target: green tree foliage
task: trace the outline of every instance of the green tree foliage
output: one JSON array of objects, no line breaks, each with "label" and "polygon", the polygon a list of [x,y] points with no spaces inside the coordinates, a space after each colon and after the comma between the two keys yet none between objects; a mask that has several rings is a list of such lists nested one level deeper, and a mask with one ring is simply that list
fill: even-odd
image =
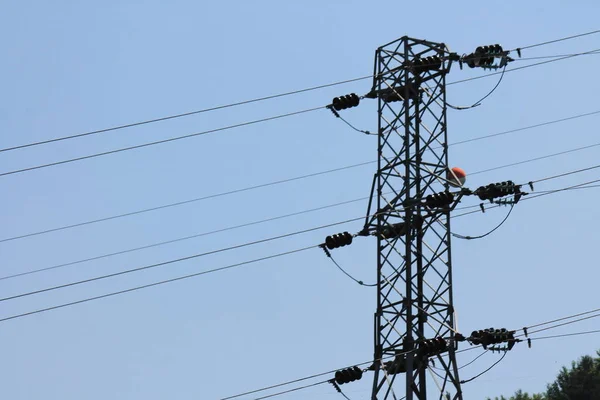
[{"label": "green tree foliage", "polygon": [[[502,396],[500,398],[496,397],[495,400],[548,400],[548,398],[543,394],[536,394],[530,395],[527,393],[523,392],[519,389],[514,395],[509,398]],[[488,400],[490,400],[489,397]]]},{"label": "green tree foliage", "polygon": [[581,357],[578,362],[573,362],[571,369],[563,367],[556,380],[552,384],[548,385],[547,392],[547,396],[548,400],[589,400],[600,399],[600,351],[597,351],[597,357],[585,356]]},{"label": "green tree foliage", "polygon": [[600,400],[600,351],[597,351],[597,357],[585,356],[581,357],[577,362],[573,361],[570,369],[563,367],[554,382],[548,385],[545,393],[536,394],[530,395],[519,390],[514,395],[509,398],[502,396],[494,400]]}]

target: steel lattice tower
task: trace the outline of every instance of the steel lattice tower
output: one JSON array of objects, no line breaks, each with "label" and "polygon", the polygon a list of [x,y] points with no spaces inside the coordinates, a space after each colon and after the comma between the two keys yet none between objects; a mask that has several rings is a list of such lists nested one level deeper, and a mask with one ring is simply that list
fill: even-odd
[{"label": "steel lattice tower", "polygon": [[[366,97],[378,98],[378,170],[373,182],[372,199],[377,198],[377,204],[370,204],[364,232],[375,232],[378,237],[378,298],[375,324],[374,381],[372,399],[399,399],[405,394],[407,400],[426,399],[428,390],[432,398],[449,399],[462,399],[455,354],[450,231],[450,207],[427,207],[423,201],[427,195],[441,192],[449,189],[446,178],[448,169],[445,78],[450,69],[449,52],[444,44],[404,37],[376,49],[373,89]],[[447,350],[433,355],[422,352],[422,341],[433,338],[444,338],[448,346]],[[433,365],[437,368],[429,384],[426,379],[427,368]]]}]

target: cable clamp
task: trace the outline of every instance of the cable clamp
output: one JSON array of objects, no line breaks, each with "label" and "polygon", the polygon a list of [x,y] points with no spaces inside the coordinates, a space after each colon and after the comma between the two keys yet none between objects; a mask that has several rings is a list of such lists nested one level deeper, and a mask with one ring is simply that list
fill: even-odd
[{"label": "cable clamp", "polygon": [[321,247],[324,252],[325,253],[327,257],[331,258],[331,254],[328,249],[327,249],[325,244],[323,243],[324,244],[320,244],[319,247]]},{"label": "cable clamp", "polygon": [[333,105],[327,105],[326,108],[327,108],[338,118],[340,118],[340,116],[338,112],[333,108]]},{"label": "cable clamp", "polygon": [[337,383],[336,383],[335,379],[332,379],[327,382],[331,384],[332,384],[334,388],[335,388],[338,393],[341,393],[341,389]]}]

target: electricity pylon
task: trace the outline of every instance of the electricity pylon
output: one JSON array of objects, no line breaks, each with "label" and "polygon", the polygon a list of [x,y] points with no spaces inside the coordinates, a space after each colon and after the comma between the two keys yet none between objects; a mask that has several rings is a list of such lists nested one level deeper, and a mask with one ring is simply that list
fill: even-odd
[{"label": "electricity pylon", "polygon": [[[450,199],[446,204],[426,200],[427,196],[449,190],[447,140],[445,76],[449,72],[452,57],[444,44],[404,37],[376,49],[373,89],[366,97],[378,99],[378,171],[374,178],[371,199],[377,197],[377,204],[369,204],[369,210],[363,234],[373,233],[377,235],[378,300],[375,321],[374,381],[372,399],[399,399],[405,394],[407,400],[426,399],[429,391],[431,398],[462,400],[462,395],[455,356],[456,345],[452,289],[450,211],[456,203]],[[427,384],[427,369],[434,365],[436,374],[431,376],[436,385]]]}]

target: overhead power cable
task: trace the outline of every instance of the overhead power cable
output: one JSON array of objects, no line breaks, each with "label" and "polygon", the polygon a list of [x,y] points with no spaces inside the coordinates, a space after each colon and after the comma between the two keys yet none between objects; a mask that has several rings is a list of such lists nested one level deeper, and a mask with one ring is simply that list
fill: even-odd
[{"label": "overhead power cable", "polygon": [[[271,221],[290,217],[347,204],[368,199],[368,197],[361,197],[363,198],[354,199],[292,213],[287,214],[246,223],[187,236],[137,247],[78,260],[41,268],[24,272],[1,276],[0,281],[56,269],[123,254],[173,243],[199,237],[205,236],[249,226],[255,225]],[[536,180],[531,182],[539,182],[594,169],[600,167],[600,165],[598,165]],[[572,187],[551,190],[547,193],[553,193],[557,190],[584,189],[590,187],[588,182],[576,185]],[[458,208],[456,210],[479,208],[479,205],[475,205]],[[486,235],[490,234],[500,226],[509,217],[507,216],[492,232],[488,232]],[[546,193],[537,191],[536,194]],[[341,268],[336,262],[336,267]],[[586,185],[586,187],[581,186]]]},{"label": "overhead power cable", "polygon": [[558,338],[574,336],[584,335],[596,333],[600,333],[600,330],[590,330],[592,331],[588,331],[580,332],[563,334],[555,335],[540,337],[530,338],[532,341],[537,340],[541,340],[554,338]]},{"label": "overhead power cable", "polygon": [[552,320],[539,323],[532,325],[526,327],[526,329],[530,329],[562,321],[579,317],[585,315],[591,314],[593,313],[600,312],[600,308],[595,308],[597,309],[594,309],[578,313]]},{"label": "overhead power cable", "polygon": [[557,328],[563,326],[569,325],[574,323],[579,322],[590,319],[600,317],[600,313],[596,314],[590,315],[583,317],[574,320],[561,323],[538,329],[531,331],[528,332],[528,334],[533,334],[544,331]]},{"label": "overhead power cable", "polygon": [[489,349],[486,349],[480,354],[479,355],[469,362],[459,367],[458,370],[462,369],[472,364],[484,355],[489,352]]},{"label": "overhead power cable", "polygon": [[[78,264],[136,251],[160,246],[168,244],[231,230],[263,223],[271,221],[290,217],[334,207],[368,199],[368,197],[361,197],[363,198],[354,199],[292,213],[269,218],[233,226],[210,231],[169,240],[138,247],[87,258],[28,271],[0,277],[0,280],[3,280],[28,275]],[[593,166],[568,172],[561,174],[539,179],[531,182],[535,183],[590,170],[600,168],[600,165]],[[470,238],[475,239],[487,236],[499,228],[508,218],[512,210],[512,206],[510,211],[501,223],[491,231],[483,235],[475,237],[460,235],[453,233],[454,236],[460,238]],[[588,185],[588,182],[571,187],[567,189],[579,189],[583,185]],[[455,209],[458,210],[474,208],[478,208],[478,205],[474,205]],[[335,265],[348,275],[333,259]],[[557,189],[548,191],[554,193]],[[539,194],[543,192],[535,192]],[[559,190],[565,190],[564,188]]]},{"label": "overhead power cable", "polygon": [[0,298],[0,302],[6,301],[65,288],[96,281],[132,273],[156,268],[171,264],[198,258],[210,255],[255,245],[314,231],[351,222],[361,220],[365,217],[358,218],[350,219],[345,221],[337,222],[316,227],[267,238],[228,247],[171,260],[121,271],[109,274],[72,282],[55,286],[6,297]]},{"label": "overhead power cable", "polygon": [[[583,33],[565,37],[560,38],[548,41],[538,43],[518,48],[521,50],[529,49],[532,48],[542,46],[559,42],[569,40],[595,34],[600,33],[600,30],[593,30],[595,31],[591,31]],[[518,49],[513,49],[516,50]]]},{"label": "overhead power cable", "polygon": [[[571,190],[589,188],[586,186],[593,183],[600,182],[600,179],[590,181],[562,188],[554,189],[540,194],[530,195],[521,199],[520,202],[532,200],[541,197],[562,192]],[[478,209],[476,210],[470,211],[460,214],[452,216],[451,218],[456,218],[464,216],[482,212]],[[496,204],[491,206],[486,209],[487,210],[498,208],[504,205]],[[479,205],[465,207],[462,209],[475,208],[479,208]],[[589,186],[590,188],[596,186]]]},{"label": "overhead power cable", "polygon": [[[165,280],[152,283],[102,295],[62,304],[33,311],[7,317],[0,319],[0,322],[2,322],[35,314],[57,309],[92,301],[131,292],[168,283],[219,271],[253,263],[286,255],[300,252],[315,248],[319,248],[320,244],[307,247],[256,259],[209,270],[187,275]],[[451,218],[456,218],[470,214],[474,212],[469,212]],[[365,217],[355,219],[357,220],[361,220]]]},{"label": "overhead power cable", "polygon": [[19,145],[0,149],[0,152],[4,152],[35,146],[71,139],[94,135],[102,133],[124,129],[154,123],[214,111],[267,100],[283,97],[330,87],[372,78],[372,75],[335,82],[292,91],[252,99],[224,105],[216,106],[208,108],[162,117],[121,125],[111,127],[72,135]]},{"label": "overhead power cable", "polygon": [[108,155],[131,150],[162,144],[199,136],[255,124],[307,113],[319,110],[326,108],[322,106],[278,115],[251,121],[241,123],[194,133],[156,141],[141,144],[88,155],[80,157],[39,165],[6,172],[0,173],[0,177],[21,173],[44,168],[70,163],[84,160]]},{"label": "overhead power cable", "polygon": [[[4,148],[0,148],[0,152],[5,152],[30,147],[61,141],[71,139],[94,135],[153,123],[185,117],[209,112],[273,99],[326,88],[368,79],[372,79],[372,75],[365,76],[339,81],[310,87],[251,99],[207,108],[150,119],[136,122],[99,129],[66,136],[38,141]],[[598,30],[544,42],[519,48],[521,50],[586,36],[600,32]],[[575,54],[568,54],[570,55],[548,56],[549,57],[577,56]],[[521,58],[518,60],[523,60],[527,58]]]},{"label": "overhead power cable", "polygon": [[[333,374],[337,371],[349,368],[349,366],[344,366],[344,367],[331,370],[325,372],[312,375],[270,386],[226,397],[221,398],[218,400],[229,400],[256,393],[296,383],[316,378],[327,375]],[[359,366],[372,365],[380,360],[373,361],[368,361],[350,365],[353,366]],[[381,360],[385,360],[399,356],[394,354],[393,356],[383,357]],[[412,351],[407,351],[398,355],[405,355]]]},{"label": "overhead power cable", "polygon": [[[518,61],[531,60],[546,59],[550,59],[564,57],[574,56],[576,54],[570,53],[572,54],[563,54],[553,55],[541,56],[523,57],[518,59]],[[600,52],[591,52],[587,54],[590,55],[596,55],[600,54]]]},{"label": "overhead power cable", "polygon": [[[92,220],[77,223],[16,236],[0,239],[0,243],[63,230],[130,216],[163,209],[187,204],[213,198],[280,184],[302,179],[331,173],[348,169],[376,163],[378,161],[374,160],[309,174],[238,189],[211,195],[190,199],[149,208]],[[520,131],[527,130],[588,116],[600,114],[600,110],[587,113],[541,123],[524,127],[501,132],[481,137],[469,139],[462,141],[450,144],[450,146],[457,145]],[[491,170],[503,168],[514,165],[510,164],[504,166],[496,167]],[[584,148],[569,150],[568,152],[583,150],[589,147],[582,147]],[[565,153],[558,153],[554,155],[544,156],[546,158]],[[487,171],[478,171],[470,175],[481,173]],[[531,160],[527,160],[520,163],[531,162]],[[594,148],[596,144],[589,146]]]},{"label": "overhead power cable", "polygon": [[460,383],[463,384],[470,382],[488,372],[489,371],[503,360],[508,352],[505,352],[499,360],[498,360],[488,368],[479,374],[473,377],[466,380],[461,380]]},{"label": "overhead power cable", "polygon": [[[0,177],[21,173],[44,168],[70,163],[117,153],[141,148],[175,141],[188,138],[231,129],[254,124],[310,112],[326,108],[326,106],[322,106],[289,113],[247,122],[209,130],[162,140],[116,149],[108,151],[60,161],[0,173]],[[505,70],[480,76],[447,83],[447,86],[474,80],[524,69],[589,54],[600,51],[600,49],[595,49],[590,51],[576,54],[515,68]]]},{"label": "overhead power cable", "polygon": [[580,169],[563,173],[556,175],[539,179],[537,180],[532,181],[532,183],[537,183],[562,177],[587,171],[592,170],[599,168],[600,168],[600,164],[596,165]]},{"label": "overhead power cable", "polygon": [[304,179],[358,167],[375,163],[375,161],[369,161],[312,173],[251,186],[195,198],[144,209],[111,216],[53,228],[16,236],[0,239],[0,243],[40,235],[63,230],[116,219],[159,210],[220,197],[239,193],[276,185]]},{"label": "overhead power cable", "polygon": [[[561,188],[546,191],[541,193],[537,191],[537,194],[531,195],[527,197],[520,200],[521,201],[528,201],[537,198],[557,193],[571,190],[587,188],[587,185],[590,185],[594,183],[600,182],[600,179],[593,180],[578,184]],[[595,187],[594,185],[589,187]]]},{"label": "overhead power cable", "polygon": [[326,247],[322,247],[322,248],[327,256],[334,264],[337,268],[349,278],[358,284],[362,286],[370,287],[374,287],[377,286],[377,283],[371,284],[366,284],[361,280],[359,280],[354,277],[338,264],[332,256],[330,252]]},{"label": "overhead power cable", "polygon": [[296,212],[258,220],[246,223],[204,232],[196,234],[142,246],[96,256],[37,269],[5,276],[1,276],[0,280],[4,280],[32,274],[56,269],[114,256],[156,247],[187,240],[246,227],[300,215],[361,201],[367,200],[369,196],[336,203]]},{"label": "overhead power cable", "polygon": [[477,137],[472,138],[460,141],[451,143],[447,146],[454,146],[468,143],[488,139],[494,137],[522,131],[545,126],[554,124],[562,122],[594,115],[600,114],[600,110],[590,112],[576,115],[554,120],[544,122],[536,124],[523,127],[500,132],[488,135]]},{"label": "overhead power cable", "polygon": [[488,172],[509,167],[520,165],[558,156],[571,153],[580,151],[600,146],[600,142],[572,149],[538,157],[528,159],[512,163],[490,168],[470,173],[470,175],[474,175]]},{"label": "overhead power cable", "polygon": [[506,64],[503,69],[499,79],[494,87],[485,95],[480,99],[469,106],[455,106],[447,102],[446,103],[447,106],[455,110],[466,110],[474,108],[480,106],[485,99],[486,99],[494,93],[501,83],[503,79],[505,71],[506,71]]},{"label": "overhead power cable", "polygon": [[287,390],[272,394],[256,398],[253,400],[261,400],[278,396],[296,391],[301,390],[319,385],[328,383],[328,380],[324,381],[318,382],[315,383],[306,385],[292,389]]},{"label": "overhead power cable", "polygon": [[595,49],[585,52],[577,53],[554,59],[526,65],[519,67],[511,68],[504,71],[500,71],[474,77],[464,79],[447,83],[446,86],[448,86],[471,81],[487,78],[493,76],[504,73],[514,72],[516,71],[534,67],[551,63],[561,61],[572,58],[595,53],[600,51],[600,47],[599,49]]},{"label": "overhead power cable", "polygon": [[[338,368],[340,369],[333,370],[303,378],[286,382],[276,385],[247,392],[232,396],[219,399],[220,400],[229,400],[262,391],[264,391],[283,386],[300,382],[305,380],[312,379],[322,376],[334,373],[336,371],[344,368]],[[549,336],[545,337],[535,338],[531,338],[531,340],[538,340],[571,336],[589,334],[596,333],[600,333],[600,330],[595,330],[591,331],[581,332],[566,334]],[[488,352],[487,350],[483,352],[470,362],[458,368],[461,369],[469,365],[475,361]],[[480,347],[470,347],[465,349],[457,351],[457,354],[462,352],[475,350]],[[357,364],[358,366],[363,365],[371,364],[374,362],[371,361]]]},{"label": "overhead power cable", "polygon": [[507,220],[511,214],[514,207],[512,204],[507,214],[503,220],[494,228],[488,232],[484,234],[477,236],[467,236],[454,233],[451,232],[451,235],[456,238],[468,240],[479,239],[483,238],[490,235],[491,234],[501,227]]},{"label": "overhead power cable", "polygon": [[131,288],[75,301],[35,310],[2,318],[0,318],[0,322],[3,322],[49,311],[71,306],[123,294],[164,284],[191,278],[241,266],[259,262],[305,251],[316,248],[318,247],[314,245],[302,248],[279,253],[268,256],[246,261],[208,270],[186,275],[173,278]]}]

